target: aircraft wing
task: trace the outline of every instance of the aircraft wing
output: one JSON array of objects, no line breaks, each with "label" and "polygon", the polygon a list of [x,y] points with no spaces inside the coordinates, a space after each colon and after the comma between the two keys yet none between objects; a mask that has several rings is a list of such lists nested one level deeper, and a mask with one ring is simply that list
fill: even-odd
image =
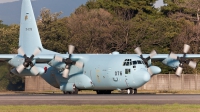
[{"label": "aircraft wing", "polygon": [[[42,55],[38,55],[33,59],[36,59],[36,62],[39,63],[47,63],[51,61],[53,59],[54,59],[55,56],[59,56],[65,59],[69,57],[69,54],[40,54]],[[73,61],[76,61],[84,57],[82,56],[84,55],[77,54],[73,54],[71,58]]]},{"label": "aircraft wing", "polygon": [[[167,58],[171,58],[169,56],[169,54],[158,54],[156,55],[152,58],[150,59],[155,60],[159,60],[159,61],[163,60]],[[189,59],[200,59],[200,54],[186,54],[186,58]],[[183,54],[175,54],[179,57],[183,57]],[[149,54],[143,54],[143,55],[145,58],[149,56]]]},{"label": "aircraft wing", "polygon": [[[54,60],[54,56],[57,55],[64,58],[68,58],[69,55],[67,54],[40,54],[42,55],[38,55],[33,58],[36,60],[36,63],[47,63],[51,61],[53,58]],[[0,54],[0,61],[8,61],[16,57],[16,56],[21,57],[23,56],[16,54]],[[81,56],[74,55],[76,56],[72,56],[73,61],[74,60],[77,60],[83,57]]]},{"label": "aircraft wing", "polygon": [[[54,57],[54,55],[52,54],[48,55],[39,55],[34,58],[35,60],[36,58],[36,62],[41,63],[46,63],[53,59]],[[21,58],[21,55],[15,54],[0,54],[0,61],[8,61],[16,57],[16,56],[20,56]]]},{"label": "aircraft wing", "polygon": [[0,54],[0,61],[8,61],[18,55],[16,54]]},{"label": "aircraft wing", "polygon": [[[42,55],[38,55],[33,59],[36,59],[36,62],[40,63],[44,62],[42,63],[46,63],[52,60],[52,58],[53,60],[55,55],[56,55],[60,56],[64,58],[67,58],[68,56],[68,54],[40,54]],[[0,54],[0,61],[8,61],[18,55],[19,54]],[[163,60],[167,58],[169,58],[169,54],[159,54],[155,55],[152,59],[153,60],[161,60],[159,61]],[[200,54],[186,54],[186,58],[191,59],[200,59]],[[74,56],[71,58],[75,58],[75,60],[82,57],[83,56],[78,57],[80,56]],[[149,54],[143,54],[143,55],[145,58],[149,56]],[[182,54],[176,54],[177,56],[181,57],[184,55]]]}]

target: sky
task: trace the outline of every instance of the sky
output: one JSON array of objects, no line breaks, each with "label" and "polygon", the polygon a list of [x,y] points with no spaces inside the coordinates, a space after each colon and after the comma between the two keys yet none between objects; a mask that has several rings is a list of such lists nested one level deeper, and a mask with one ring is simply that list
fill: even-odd
[{"label": "sky", "polygon": [[[79,7],[81,5],[86,3],[88,1],[86,0],[31,0],[32,2],[33,9],[35,14],[35,17],[38,18],[40,13],[41,9],[45,7],[46,8],[50,9],[52,13],[58,12],[62,11],[63,12],[61,16],[61,17],[68,16],[75,11],[75,9]],[[0,20],[3,20],[3,23],[8,25],[13,24],[19,24],[20,22],[20,18],[21,6],[22,0],[0,0]],[[163,5],[163,0],[158,0],[155,5],[155,7],[158,7]]]}]

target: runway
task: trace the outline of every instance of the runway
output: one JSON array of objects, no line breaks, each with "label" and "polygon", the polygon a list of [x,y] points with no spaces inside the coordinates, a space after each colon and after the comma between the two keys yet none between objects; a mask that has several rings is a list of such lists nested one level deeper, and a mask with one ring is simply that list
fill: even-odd
[{"label": "runway", "polygon": [[96,105],[109,105],[118,104],[154,104],[158,105],[165,104],[172,104],[176,103],[181,104],[200,104],[200,95],[165,95],[147,94],[127,95],[116,94],[106,95],[71,95],[51,94],[44,94],[40,95],[36,94],[32,95],[25,94],[14,94],[10,95],[0,95],[0,105],[85,105],[89,104]]}]

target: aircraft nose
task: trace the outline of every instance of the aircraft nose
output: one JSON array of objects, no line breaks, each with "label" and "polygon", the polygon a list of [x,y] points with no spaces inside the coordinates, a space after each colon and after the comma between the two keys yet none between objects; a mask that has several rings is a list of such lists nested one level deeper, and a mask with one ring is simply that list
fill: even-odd
[{"label": "aircraft nose", "polygon": [[147,82],[150,80],[150,74],[148,72],[144,72],[143,75],[143,79],[146,83]]}]

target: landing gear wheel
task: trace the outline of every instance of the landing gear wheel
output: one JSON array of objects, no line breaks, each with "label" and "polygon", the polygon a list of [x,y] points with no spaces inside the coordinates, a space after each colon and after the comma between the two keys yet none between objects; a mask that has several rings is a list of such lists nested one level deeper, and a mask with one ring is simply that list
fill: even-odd
[{"label": "landing gear wheel", "polygon": [[65,91],[63,91],[63,94],[71,94],[71,92]]},{"label": "landing gear wheel", "polygon": [[134,94],[137,94],[137,89],[134,89]]},{"label": "landing gear wheel", "polygon": [[128,89],[127,92],[127,94],[133,94],[133,89]]},{"label": "landing gear wheel", "polygon": [[79,91],[77,87],[74,85],[73,89],[75,90],[71,91],[63,91],[63,94],[78,94],[78,90]]},{"label": "landing gear wheel", "polygon": [[78,90],[79,91],[77,87],[75,85],[74,89],[75,90],[70,93],[74,94],[78,94]]}]

